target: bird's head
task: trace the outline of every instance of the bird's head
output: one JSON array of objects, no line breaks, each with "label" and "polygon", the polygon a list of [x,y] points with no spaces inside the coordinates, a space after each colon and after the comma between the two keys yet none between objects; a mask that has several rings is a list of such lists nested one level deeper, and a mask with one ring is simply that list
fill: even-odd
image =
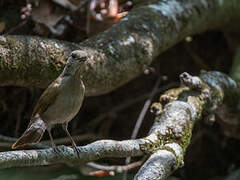
[{"label": "bird's head", "polygon": [[80,50],[76,50],[74,51],[70,54],[70,55],[68,59],[68,62],[66,63],[71,64],[75,66],[79,66],[80,65],[87,60],[87,53],[84,51]]},{"label": "bird's head", "polygon": [[69,73],[74,74],[84,63],[87,60],[88,56],[87,58],[87,53],[85,51],[81,50],[76,50],[72,52],[69,57],[67,61],[67,63],[65,67],[66,71]]}]

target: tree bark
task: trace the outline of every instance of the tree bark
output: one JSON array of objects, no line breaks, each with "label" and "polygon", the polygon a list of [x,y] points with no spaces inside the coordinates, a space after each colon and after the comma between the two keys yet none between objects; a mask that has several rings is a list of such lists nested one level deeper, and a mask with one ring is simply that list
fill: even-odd
[{"label": "tree bark", "polygon": [[196,34],[211,29],[225,27],[230,22],[235,21],[240,19],[240,15],[239,11],[240,5],[238,0],[171,0],[165,1],[155,0],[138,5],[126,16],[108,30],[84,41],[78,44],[54,40],[31,36],[12,36],[4,35],[0,36],[0,82],[1,86],[5,86],[9,85],[31,87],[40,87],[44,88],[54,79],[59,75],[64,66],[67,56],[72,50],[79,49],[83,49],[87,52],[89,59],[82,71],[84,82],[86,86],[86,95],[91,96],[107,93],[117,88],[133,79],[142,73],[145,68],[153,61],[155,57],[187,36]]},{"label": "tree bark", "polygon": [[[240,96],[240,89],[236,82],[226,75],[219,72],[204,72],[198,77],[189,75],[187,72],[179,76],[182,83],[182,87],[168,90],[160,98],[160,103],[165,106],[161,110],[159,102],[151,107],[156,111],[155,121],[148,136],[141,139],[120,141],[108,140],[100,140],[85,146],[78,147],[80,159],[75,151],[71,148],[63,146],[59,146],[59,153],[55,153],[52,149],[19,151],[0,152],[0,168],[17,167],[21,166],[46,165],[58,163],[64,163],[80,164],[108,157],[116,157],[139,156],[146,154],[151,155],[148,159],[136,174],[135,179],[139,180],[158,179],[165,179],[178,168],[183,165],[185,152],[190,142],[194,123],[204,115],[213,114],[222,103],[230,103],[233,107],[237,107],[236,105]],[[236,101],[231,100],[236,99]]]}]

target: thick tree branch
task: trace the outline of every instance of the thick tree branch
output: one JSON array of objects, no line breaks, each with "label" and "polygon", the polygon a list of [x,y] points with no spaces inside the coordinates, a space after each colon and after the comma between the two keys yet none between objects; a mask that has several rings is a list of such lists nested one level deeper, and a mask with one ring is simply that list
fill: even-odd
[{"label": "thick tree branch", "polygon": [[176,158],[173,153],[170,152],[166,150],[158,150],[154,153],[153,153],[141,168],[137,174],[134,179],[141,180],[146,180],[150,179],[154,180],[159,179],[165,179],[176,169],[176,165],[177,161]]},{"label": "thick tree branch", "polygon": [[65,63],[66,57],[72,50],[79,49],[83,49],[89,54],[89,60],[83,71],[84,82],[86,86],[87,95],[97,95],[106,93],[115,89],[136,77],[152,62],[154,58],[167,49],[183,39],[184,37],[215,28],[223,27],[232,20],[239,19],[240,15],[239,11],[240,5],[237,0],[170,0],[166,1],[156,0],[135,7],[129,14],[118,23],[114,25],[108,30],[79,44],[63,42],[64,41],[50,40],[37,37],[15,36],[0,36],[0,82],[1,86],[11,85],[24,86],[46,87],[61,71]]},{"label": "thick tree branch", "polygon": [[[146,162],[140,169],[134,179],[145,179],[164,179],[176,169],[183,164],[183,160],[184,154],[190,142],[193,127],[195,122],[201,118],[204,115],[212,116],[215,111],[223,102],[232,106],[237,106],[240,95],[239,85],[229,77],[219,72],[204,72],[198,77],[192,76],[184,72],[180,77],[183,87],[169,90],[160,97],[161,104],[166,104],[160,115],[161,109],[161,105],[154,103],[151,110],[157,113],[156,121],[151,130],[151,135],[157,135],[157,137],[149,139],[149,143],[144,146],[145,151],[152,154]],[[172,142],[171,146],[168,145]],[[237,101],[233,101],[234,98]]]}]

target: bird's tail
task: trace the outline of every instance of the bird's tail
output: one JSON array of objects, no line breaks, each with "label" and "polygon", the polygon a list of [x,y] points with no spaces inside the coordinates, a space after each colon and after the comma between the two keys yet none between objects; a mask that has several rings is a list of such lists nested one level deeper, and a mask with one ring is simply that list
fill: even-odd
[{"label": "bird's tail", "polygon": [[46,129],[46,125],[42,119],[38,117],[32,121],[30,123],[28,127],[19,139],[12,145],[12,149],[15,149],[24,146],[28,144],[34,144],[38,143],[41,139]]}]

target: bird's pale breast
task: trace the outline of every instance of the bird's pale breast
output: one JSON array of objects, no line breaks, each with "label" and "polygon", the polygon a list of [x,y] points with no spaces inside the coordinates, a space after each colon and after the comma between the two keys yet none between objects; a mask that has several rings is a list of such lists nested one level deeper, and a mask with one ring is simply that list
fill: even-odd
[{"label": "bird's pale breast", "polygon": [[81,82],[79,83],[75,81],[74,84],[71,83],[68,85],[65,84],[66,88],[65,87],[61,89],[55,101],[56,102],[51,105],[50,105],[46,112],[42,114],[44,121],[49,124],[62,124],[62,123],[71,121],[78,112],[80,110],[84,97],[84,93],[85,89],[83,83]]}]

